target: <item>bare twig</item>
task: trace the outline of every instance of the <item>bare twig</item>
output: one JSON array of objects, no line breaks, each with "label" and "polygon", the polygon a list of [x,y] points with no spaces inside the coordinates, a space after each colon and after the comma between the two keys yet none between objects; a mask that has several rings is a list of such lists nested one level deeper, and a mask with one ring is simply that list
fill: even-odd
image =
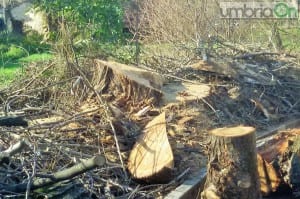
[{"label": "bare twig", "polygon": [[28,146],[27,141],[23,139],[24,140],[22,140],[11,146],[6,150],[0,153],[0,163],[2,163],[5,158],[9,158],[16,154],[20,152],[27,146]]},{"label": "bare twig", "polygon": [[51,68],[51,67],[55,65],[55,62],[53,62],[50,64],[41,71],[41,72],[31,79],[31,81],[25,85],[22,89],[17,90],[13,92],[12,91],[12,95],[16,94],[27,89],[34,81],[46,71]]}]

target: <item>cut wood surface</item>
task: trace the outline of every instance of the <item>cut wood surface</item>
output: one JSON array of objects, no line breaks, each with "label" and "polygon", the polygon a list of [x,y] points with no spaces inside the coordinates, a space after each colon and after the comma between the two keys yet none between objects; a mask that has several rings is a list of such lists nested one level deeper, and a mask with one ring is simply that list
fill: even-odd
[{"label": "cut wood surface", "polygon": [[145,128],[143,133],[136,143],[130,154],[128,162],[128,168],[133,177],[137,179],[144,180],[148,182],[166,182],[170,180],[171,176],[171,171],[174,166],[174,162],[173,153],[167,137],[165,114],[164,112],[158,116],[148,123]]},{"label": "cut wood surface", "polygon": [[271,163],[276,157],[280,156],[285,152],[287,151],[288,147],[288,143],[291,138],[294,137],[292,134],[284,133],[283,132],[276,135],[272,136],[272,138],[265,142],[265,144],[259,147],[258,148],[258,152],[262,157],[265,160],[269,163]]},{"label": "cut wood surface", "polygon": [[259,144],[257,148],[259,153],[265,161],[266,160],[269,164],[277,158],[281,156],[288,151],[290,147],[290,143],[294,141],[297,138],[295,137],[300,135],[300,130],[298,129],[291,129],[289,130],[281,131],[274,135],[272,135],[259,142]]},{"label": "cut wood surface", "polygon": [[238,127],[226,128],[221,128],[210,131],[210,151],[208,157],[208,172],[203,192],[201,194],[202,199],[220,198],[245,199],[256,199],[260,198],[260,185],[257,167],[257,158],[255,142],[255,129],[252,127],[236,126]]},{"label": "cut wood surface", "polygon": [[175,102],[184,102],[198,100],[206,97],[209,96],[209,95],[211,88],[210,86],[202,84],[194,84],[183,82],[181,83],[174,83],[165,85],[162,89],[164,94],[163,99],[163,103],[165,104]]},{"label": "cut wood surface", "polygon": [[260,183],[260,188],[262,195],[267,196],[276,191],[279,186],[281,182],[281,179],[278,174],[275,168],[261,157],[262,156],[258,154],[257,156],[258,166],[258,171]]}]

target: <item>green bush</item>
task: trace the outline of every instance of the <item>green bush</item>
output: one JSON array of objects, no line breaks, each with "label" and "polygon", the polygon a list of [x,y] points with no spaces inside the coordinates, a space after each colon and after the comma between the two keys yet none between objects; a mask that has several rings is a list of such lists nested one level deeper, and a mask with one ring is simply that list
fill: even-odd
[{"label": "green bush", "polygon": [[42,38],[42,36],[38,35],[39,34],[33,32],[24,36],[20,35],[11,34],[7,32],[0,32],[0,62],[1,66],[5,65],[5,63],[10,63],[8,62],[14,61],[23,57],[26,57],[33,54],[37,54],[43,53],[49,51],[50,46],[46,44],[41,44]]},{"label": "green bush", "polygon": [[30,54],[39,53],[44,52],[49,50],[50,46],[46,44],[41,44],[42,38],[43,37],[37,34],[38,33],[31,32],[24,36],[20,35],[13,34],[6,32],[0,32],[0,53],[5,53],[10,50],[11,46],[18,46],[19,48],[23,48],[26,53],[26,51]]},{"label": "green bush", "polygon": [[8,51],[9,50],[9,46],[5,44],[1,44],[0,42],[0,53],[3,53]]},{"label": "green bush", "polygon": [[42,39],[43,41],[43,36],[40,35],[34,32],[29,32],[24,38],[22,42],[22,45],[30,54],[35,53],[40,53],[48,51],[50,47],[49,45],[45,43],[41,43]]},{"label": "green bush", "polygon": [[39,43],[42,41],[42,37],[37,34],[33,32],[23,36],[19,35],[11,34],[7,32],[0,32],[0,88],[9,84],[16,78],[16,74],[21,73],[20,67],[25,63],[36,61],[42,61],[51,59],[51,55],[48,53],[44,53],[49,51],[49,45]]},{"label": "green bush", "polygon": [[3,58],[10,60],[15,60],[25,56],[28,54],[26,50],[24,48],[13,45],[11,46],[10,46],[8,51],[7,52],[3,54]]},{"label": "green bush", "polygon": [[124,12],[123,7],[123,3],[128,0],[76,0],[72,1],[58,0],[33,0],[34,4],[40,9],[44,10],[54,21],[62,21],[67,24],[72,25],[77,27],[77,35],[81,37],[80,39],[93,38],[98,40],[101,42],[106,42],[117,43],[123,40],[123,16]]}]

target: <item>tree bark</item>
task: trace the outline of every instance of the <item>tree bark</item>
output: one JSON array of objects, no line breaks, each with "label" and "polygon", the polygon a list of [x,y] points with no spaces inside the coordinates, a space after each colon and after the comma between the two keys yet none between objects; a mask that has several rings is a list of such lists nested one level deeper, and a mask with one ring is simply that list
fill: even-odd
[{"label": "tree bark", "polygon": [[114,93],[120,102],[126,101],[127,102],[131,101],[134,105],[146,99],[152,99],[153,104],[159,104],[162,94],[161,88],[162,88],[164,80],[162,76],[157,73],[145,70],[132,66],[118,63],[114,62],[108,62],[100,60],[95,60],[96,68],[94,76],[92,81],[96,91],[100,93],[109,90],[114,91]]},{"label": "tree bark", "polygon": [[[97,167],[103,166],[105,163],[105,159],[102,155],[97,155],[87,160],[85,160],[74,166],[52,174],[47,178],[38,178],[33,180],[31,184],[31,190],[34,190],[42,187],[49,186],[58,182],[64,181],[65,180],[70,179],[81,174]],[[22,193],[26,191],[28,182],[23,183],[11,185],[0,185],[0,190],[4,190],[8,192]]]},{"label": "tree bark", "polygon": [[210,132],[211,149],[208,158],[208,169],[207,178],[205,183],[204,190],[201,194],[201,199],[257,199],[261,198],[260,185],[257,168],[257,157],[255,141],[255,128],[239,126],[238,127],[228,128],[222,128],[216,129]]}]

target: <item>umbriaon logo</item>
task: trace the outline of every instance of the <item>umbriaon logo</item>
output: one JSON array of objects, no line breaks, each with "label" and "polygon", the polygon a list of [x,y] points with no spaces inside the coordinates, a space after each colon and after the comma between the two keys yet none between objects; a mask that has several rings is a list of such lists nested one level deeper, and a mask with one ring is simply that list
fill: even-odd
[{"label": "umbriaon logo", "polygon": [[274,18],[283,19],[294,19],[298,18],[299,13],[298,12],[298,0],[293,0],[291,1],[263,1],[257,2],[259,1],[247,2],[226,2],[224,1],[220,2],[220,18],[246,19],[270,19]]}]

